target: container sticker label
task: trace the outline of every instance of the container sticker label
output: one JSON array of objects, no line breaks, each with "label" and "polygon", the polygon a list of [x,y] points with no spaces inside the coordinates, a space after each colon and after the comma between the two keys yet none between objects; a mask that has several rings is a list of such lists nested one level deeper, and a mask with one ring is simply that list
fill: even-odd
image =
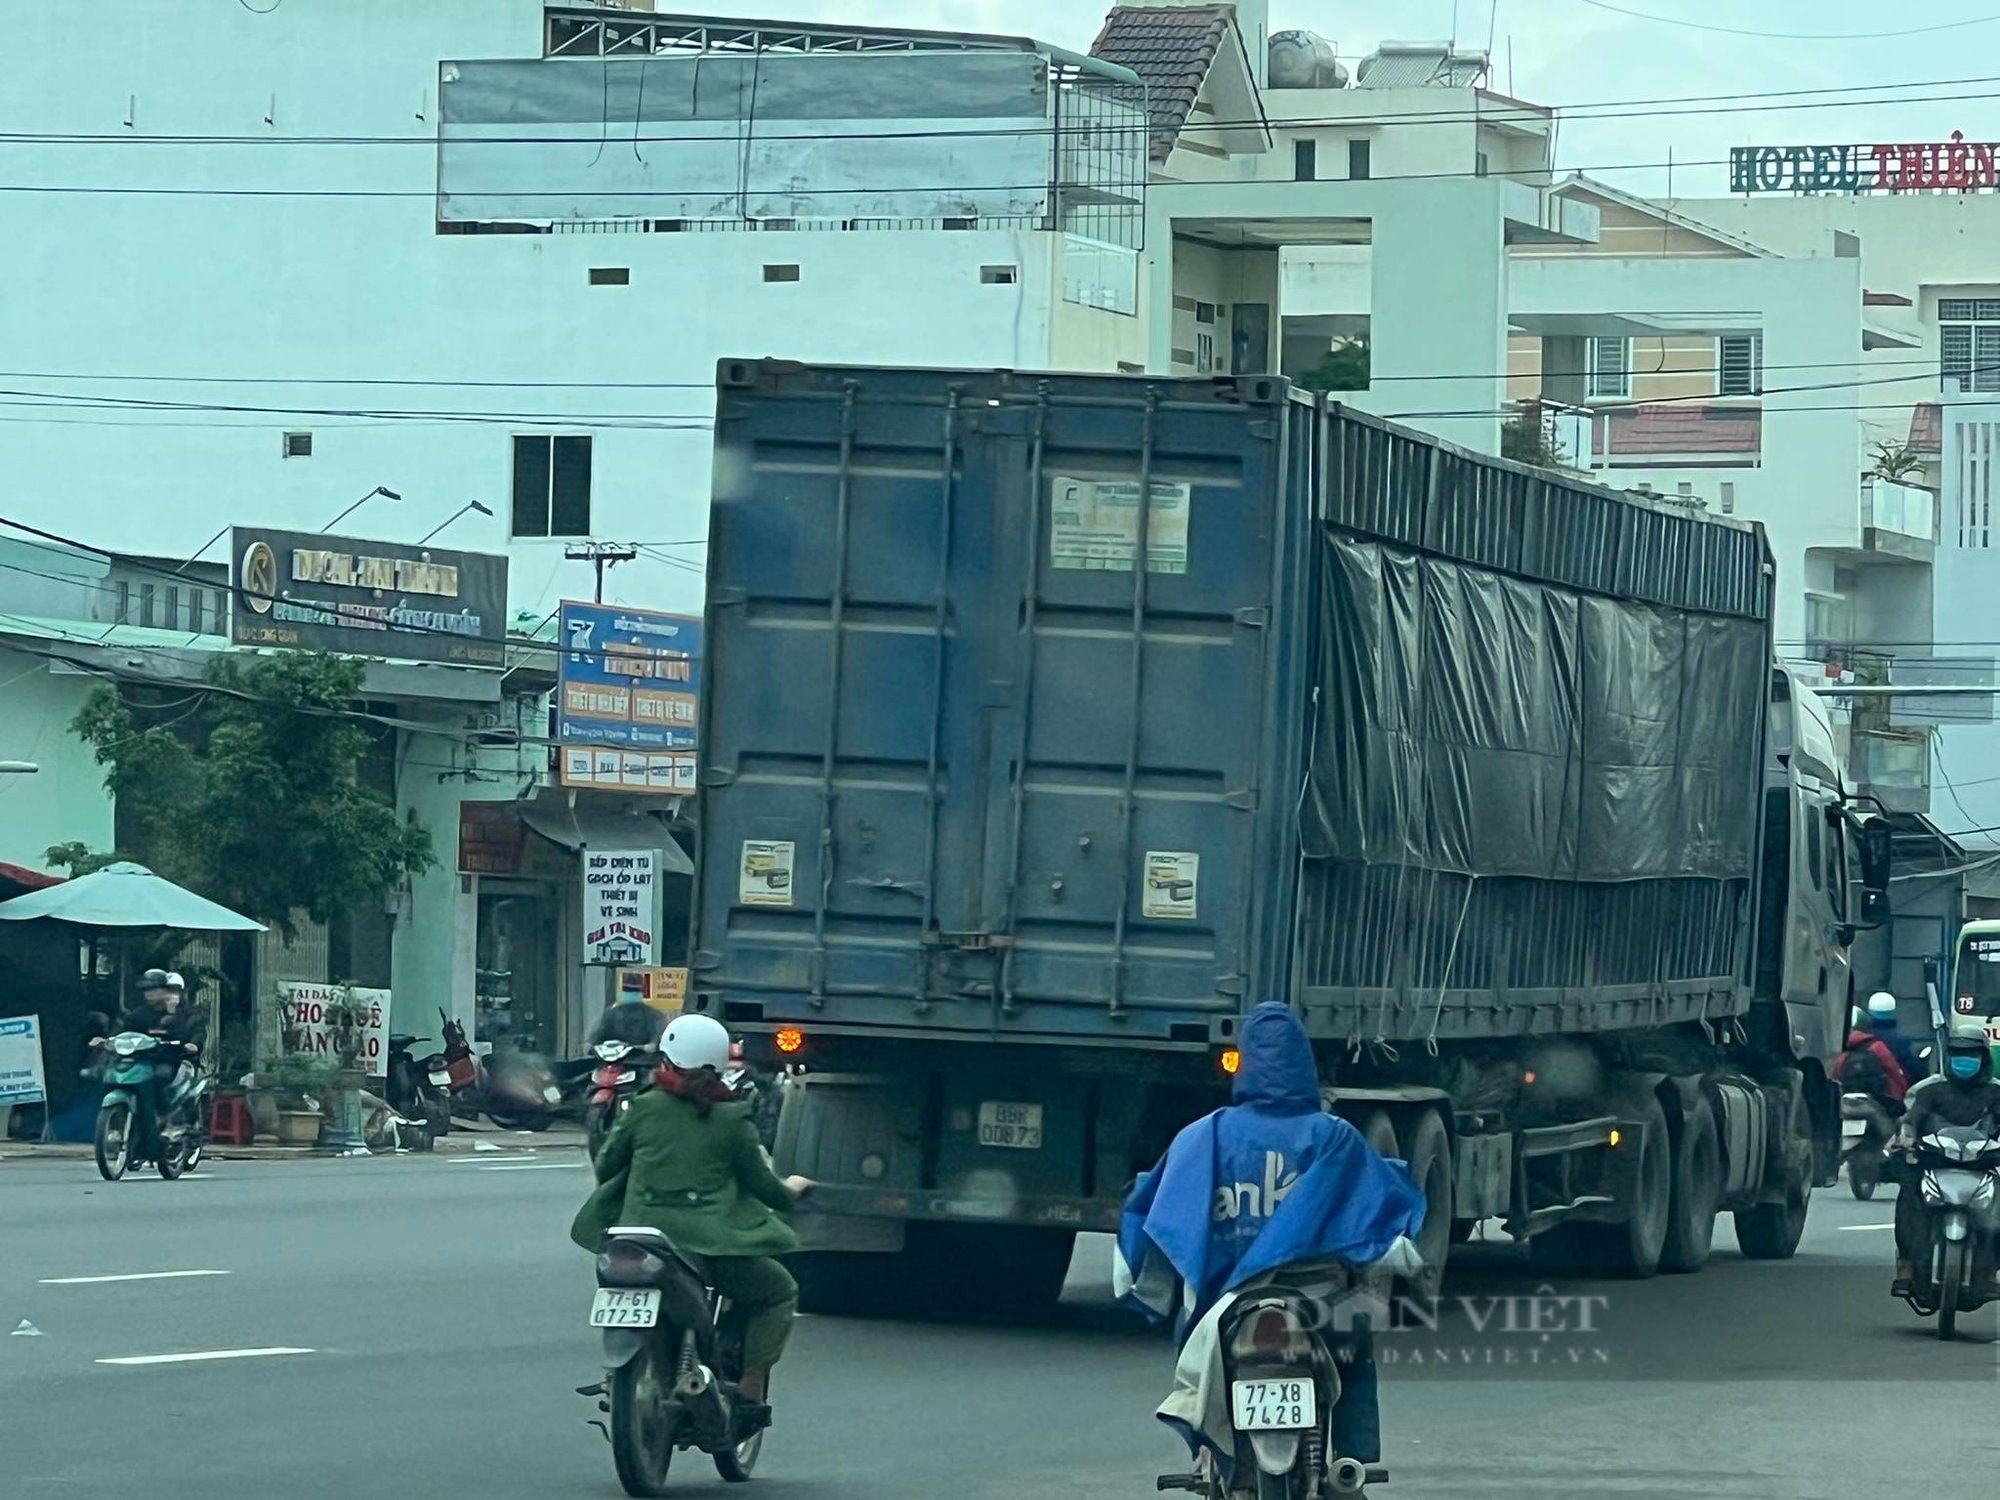
[{"label": "container sticker label", "polygon": [[1193,920],[1197,917],[1198,872],[1199,857],[1196,853],[1148,851],[1145,856],[1145,873],[1142,906],[1144,916],[1153,919]]},{"label": "container sticker label", "polygon": [[[1130,572],[1137,552],[1140,533],[1139,486],[1137,482],[1099,482],[1057,477],[1052,481],[1050,558],[1052,568]],[[1146,536],[1147,572],[1185,575],[1188,561],[1188,529],[1192,490],[1191,483],[1152,483]]]},{"label": "container sticker label", "polygon": [[739,904],[752,906],[789,907],[793,905],[793,881],[795,846],[792,841],[765,841],[747,840],[743,843],[739,882]]}]

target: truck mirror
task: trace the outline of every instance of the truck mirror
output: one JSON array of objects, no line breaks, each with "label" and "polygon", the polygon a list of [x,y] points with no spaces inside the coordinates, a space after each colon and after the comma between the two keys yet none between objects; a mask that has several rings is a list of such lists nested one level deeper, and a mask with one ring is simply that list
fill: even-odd
[{"label": "truck mirror", "polygon": [[1941,965],[1937,958],[1933,957],[1923,960],[1922,971],[1925,985],[1928,989],[1935,990],[1941,987]]},{"label": "truck mirror", "polygon": [[1863,925],[1878,926],[1886,922],[1891,916],[1891,905],[1886,890],[1864,888],[1861,897],[1860,909]]},{"label": "truck mirror", "polygon": [[1885,819],[1878,817],[1869,820],[1860,826],[1860,846],[1859,850],[1863,884],[1872,891],[1883,892],[1887,890],[1891,874],[1893,832]]}]

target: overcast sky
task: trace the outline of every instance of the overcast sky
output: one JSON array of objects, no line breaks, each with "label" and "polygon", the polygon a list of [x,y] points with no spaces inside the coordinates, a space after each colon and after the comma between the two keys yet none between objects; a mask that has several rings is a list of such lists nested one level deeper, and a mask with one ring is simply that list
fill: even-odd
[{"label": "overcast sky", "polygon": [[[1559,146],[1562,166],[1596,172],[1633,191],[1663,193],[1668,175],[1662,166],[1613,171],[1628,164],[1676,162],[1671,185],[1676,197],[1726,195],[1725,157],[1731,144],[1825,144],[1942,140],[1956,128],[1972,141],[2000,140],[2000,0],[1937,0],[1921,5],[1884,5],[1878,0],[1580,0],[1272,0],[1271,28],[1318,30],[1352,63],[1382,40],[1443,40],[1456,24],[1460,42],[1480,48],[1493,36],[1493,87],[1533,102],[1559,106],[1805,89],[1844,89],[1893,83],[1926,85],[1902,91],[1878,89],[1846,97],[1895,102],[1800,109],[1789,99],[1744,99],[1725,103],[1764,106],[1748,113],[1718,113],[1716,104],[1645,105],[1639,118],[1586,118],[1587,110],[1565,122]],[[1098,0],[740,0],[717,11],[752,17],[1024,33],[1076,50],[1088,49],[1107,7]],[[1814,39],[1742,37],[1617,14],[1616,10],[1753,31],[1801,33]],[[1993,21],[1891,37],[1838,37],[1910,27],[1937,27],[1987,16]]]}]

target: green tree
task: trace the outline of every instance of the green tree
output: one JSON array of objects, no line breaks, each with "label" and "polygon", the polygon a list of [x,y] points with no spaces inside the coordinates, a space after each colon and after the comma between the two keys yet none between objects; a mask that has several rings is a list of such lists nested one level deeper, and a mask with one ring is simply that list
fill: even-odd
[{"label": "green tree", "polygon": [[1925,456],[1910,444],[1881,439],[1873,445],[1873,472],[1883,478],[1895,482],[1900,482],[1914,475],[1919,475],[1925,464]]},{"label": "green tree", "polygon": [[1297,384],[1303,389],[1320,392],[1342,392],[1368,389],[1370,382],[1370,347],[1366,338],[1346,338],[1335,344],[1318,366],[1299,377]]},{"label": "green tree", "polygon": [[[150,864],[159,873],[292,937],[298,912],[322,922],[380,895],[436,862],[429,832],[413,818],[399,818],[391,798],[367,784],[363,774],[372,743],[370,732],[347,713],[362,688],[362,663],[323,653],[296,652],[253,657],[219,656],[206,673],[207,690],[194,709],[164,718],[137,707],[112,682],[97,685],[72,723],[73,731],[93,746],[108,788],[144,829]],[[48,853],[79,873],[108,858],[68,844]]]},{"label": "green tree", "polygon": [[1516,462],[1547,468],[1560,468],[1566,465],[1567,457],[1559,443],[1554,440],[1537,413],[1523,410],[1502,425],[1502,456]]}]

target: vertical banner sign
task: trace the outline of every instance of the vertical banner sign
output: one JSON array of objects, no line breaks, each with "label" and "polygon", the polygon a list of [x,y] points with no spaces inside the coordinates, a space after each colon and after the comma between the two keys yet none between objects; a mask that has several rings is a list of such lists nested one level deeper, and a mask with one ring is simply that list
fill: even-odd
[{"label": "vertical banner sign", "polygon": [[46,1085],[38,1016],[0,1019],[0,1108],[46,1102]]},{"label": "vertical banner sign", "polygon": [[288,981],[278,983],[283,1011],[283,1022],[291,1054],[339,1065],[352,1049],[356,1067],[370,1077],[386,1077],[391,994],[388,990]]},{"label": "vertical banner sign", "polygon": [[701,619],[613,605],[567,602],[561,606],[556,717],[560,785],[639,793],[684,794],[695,789],[697,721],[702,627]]},{"label": "vertical banner sign", "polygon": [[647,850],[599,850],[586,848],[583,852],[583,894],[584,964],[644,968],[654,964],[656,955],[656,851]]}]

